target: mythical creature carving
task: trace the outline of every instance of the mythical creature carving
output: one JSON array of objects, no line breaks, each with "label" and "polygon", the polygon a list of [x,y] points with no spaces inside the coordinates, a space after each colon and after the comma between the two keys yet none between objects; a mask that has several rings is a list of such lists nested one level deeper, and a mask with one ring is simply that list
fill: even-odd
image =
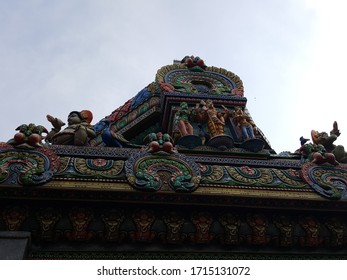
[{"label": "mythical creature carving", "polygon": [[325,222],[326,227],[329,229],[330,233],[330,241],[329,239],[330,246],[337,248],[340,248],[346,244],[345,237],[345,235],[347,227],[345,223],[340,219],[334,217],[329,219]]},{"label": "mythical creature carving", "polygon": [[178,213],[174,212],[168,212],[170,213],[165,213],[163,216],[163,221],[166,227],[166,232],[161,234],[160,235],[164,243],[171,244],[180,244],[183,242],[187,235],[181,232],[185,221]]},{"label": "mythical creature carving", "polygon": [[295,224],[293,220],[289,217],[285,216],[281,215],[283,216],[275,216],[274,219],[274,225],[278,228],[279,232],[279,234],[277,238],[276,239],[277,242],[280,247],[293,247],[295,242],[294,235]]},{"label": "mythical creature carving", "polygon": [[210,232],[211,227],[213,222],[213,219],[210,213],[206,212],[196,212],[191,215],[191,220],[196,229],[195,233],[191,234],[190,237],[192,242],[196,244],[206,244],[210,243],[213,239],[214,237]]},{"label": "mythical creature carving", "polygon": [[40,240],[42,241],[53,242],[58,240],[61,235],[61,231],[56,230],[56,225],[61,218],[61,214],[57,209],[51,208],[45,208],[39,210],[36,215],[36,219],[37,219],[39,225],[39,229],[36,237]]},{"label": "mythical creature carving", "polygon": [[101,215],[101,218],[104,223],[105,227],[101,237],[104,240],[110,242],[120,242],[125,238],[126,234],[125,232],[120,230],[121,225],[122,225],[125,220],[125,215],[124,217],[123,211],[115,210],[113,210],[108,212]]},{"label": "mythical creature carving", "polygon": [[267,233],[269,225],[267,218],[264,215],[260,214],[254,214],[252,215],[248,215],[247,220],[248,223],[251,229],[251,234],[248,238],[248,242],[253,245],[265,245],[269,243],[270,242],[270,238],[268,234]]},{"label": "mythical creature carving", "polygon": [[3,211],[2,216],[6,226],[6,230],[11,231],[20,231],[22,226],[24,222],[28,216],[28,209],[25,207],[15,206],[7,208]]},{"label": "mythical creature carving", "polygon": [[153,212],[152,211],[142,210],[138,210],[133,213],[132,217],[136,227],[136,231],[130,233],[130,237],[133,241],[148,242],[152,241],[156,236],[158,234],[154,231],[152,231],[152,227],[155,221],[155,216]]},{"label": "mythical creature carving", "polygon": [[242,239],[239,232],[241,224],[241,221],[237,214],[227,213],[219,217],[219,221],[222,226],[224,229],[224,235],[225,236],[221,237],[221,242],[226,245],[238,245],[241,243]]},{"label": "mythical creature carving", "polygon": [[93,214],[91,210],[86,208],[75,208],[70,211],[69,215],[70,221],[72,225],[72,230],[68,230],[65,234],[68,240],[73,241],[89,241],[94,236],[93,232],[89,231],[88,227],[93,217]]},{"label": "mythical creature carving", "polygon": [[320,234],[320,223],[314,218],[310,216],[306,216],[308,217],[302,217],[299,222],[300,222],[301,227],[303,228],[305,232],[305,236],[299,238],[300,245],[306,247],[316,247],[322,244],[323,240],[323,239]]}]

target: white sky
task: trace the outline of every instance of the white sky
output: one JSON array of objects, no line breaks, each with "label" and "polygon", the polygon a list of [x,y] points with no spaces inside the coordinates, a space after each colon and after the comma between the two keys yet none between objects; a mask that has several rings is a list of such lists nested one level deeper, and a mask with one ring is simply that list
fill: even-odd
[{"label": "white sky", "polygon": [[222,67],[238,75],[244,83],[248,109],[257,125],[264,133],[276,151],[295,151],[299,146],[300,135],[309,138],[311,129],[330,132],[334,120],[338,122],[342,134],[334,144],[347,145],[347,122],[345,116],[345,78],[347,59],[346,29],[347,25],[347,1],[329,0],[325,1],[313,0],[216,0],[212,1],[192,0],[125,0],[0,0],[0,85],[1,99],[0,122],[0,141],[6,142],[16,133],[15,128],[24,123],[33,123],[51,128],[46,118],[47,113],[65,120],[70,111],[88,109],[94,113],[94,123],[109,114],[154,80],[158,69],[188,55],[200,56],[208,66]]}]

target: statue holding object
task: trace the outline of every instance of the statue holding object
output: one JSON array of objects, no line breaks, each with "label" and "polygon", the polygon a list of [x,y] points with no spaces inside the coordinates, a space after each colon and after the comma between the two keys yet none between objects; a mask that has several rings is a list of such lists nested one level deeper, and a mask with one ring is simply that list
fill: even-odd
[{"label": "statue holding object", "polygon": [[47,119],[53,126],[52,130],[46,135],[45,141],[54,145],[66,145],[85,146],[89,145],[89,140],[95,137],[96,134],[91,123],[93,116],[91,112],[87,110],[80,111],[82,112],[74,111],[70,112],[67,119],[68,125],[65,129],[61,130],[61,129],[65,124],[63,121],[50,115],[47,115]]},{"label": "statue holding object", "polygon": [[181,102],[179,107],[174,116],[173,125],[173,137],[176,144],[180,146],[184,146],[191,149],[202,144],[202,139],[198,136],[194,135],[194,128],[190,122],[191,118],[195,115],[194,109],[189,109],[187,102]]},{"label": "statue holding object", "polygon": [[201,123],[207,123],[208,130],[211,137],[220,136],[220,135],[224,135],[225,123],[225,117],[223,113],[218,112],[213,103],[212,100],[209,99],[205,101],[201,99],[201,102],[197,104],[192,113],[196,116],[196,120]]},{"label": "statue holding object", "polygon": [[341,163],[347,163],[347,154],[346,154],[344,146],[340,145],[337,145],[333,144],[341,134],[338,128],[338,125],[336,121],[333,124],[333,128],[330,132],[329,136],[327,132],[319,132],[315,130],[311,130],[311,136],[313,143],[317,145],[319,144],[325,147],[326,152],[331,153],[335,156],[336,160]]},{"label": "statue holding object", "polygon": [[255,124],[251,118],[245,114],[241,107],[236,107],[234,111],[231,114],[232,120],[235,126],[239,128],[242,132],[243,140],[254,139],[257,132],[257,128]]},{"label": "statue holding object", "polygon": [[188,135],[193,135],[193,128],[189,121],[191,112],[190,111],[186,102],[181,102],[179,108],[175,114],[174,119],[174,130],[178,131],[181,137]]}]

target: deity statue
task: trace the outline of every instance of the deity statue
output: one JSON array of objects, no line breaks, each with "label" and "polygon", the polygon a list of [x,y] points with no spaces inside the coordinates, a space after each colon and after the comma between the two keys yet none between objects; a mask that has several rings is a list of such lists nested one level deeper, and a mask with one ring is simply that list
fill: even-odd
[{"label": "deity statue", "polygon": [[218,112],[213,103],[209,98],[206,102],[202,99],[200,103],[196,104],[196,107],[194,108],[193,113],[196,117],[197,121],[202,123],[206,122],[207,124],[209,133],[211,137],[219,136],[224,134],[225,121],[224,114]]},{"label": "deity statue", "polygon": [[54,145],[67,145],[84,146],[89,145],[89,140],[97,135],[96,134],[91,123],[93,116],[91,112],[87,110],[80,111],[82,112],[74,111],[70,112],[67,119],[68,125],[65,129],[61,130],[61,129],[65,124],[63,121],[50,115],[47,115],[47,120],[54,126],[51,130],[47,135],[45,139],[47,143],[48,142]]},{"label": "deity statue", "polygon": [[338,125],[336,121],[333,124],[333,128],[330,132],[329,136],[327,132],[319,132],[315,130],[311,130],[311,136],[313,143],[317,145],[319,144],[323,145],[326,151],[333,154],[338,162],[343,163],[347,163],[347,154],[346,154],[344,146],[340,145],[337,145],[333,144],[341,134],[338,128]]},{"label": "deity statue", "polygon": [[233,122],[236,126],[236,127],[240,128],[244,140],[253,139],[255,138],[255,133],[256,135],[257,130],[256,126],[252,119],[244,113],[241,107],[236,107],[234,111],[231,114]]},{"label": "deity statue", "polygon": [[174,130],[178,130],[179,134],[180,132],[180,137],[182,137],[188,135],[193,135],[193,128],[189,121],[190,115],[191,113],[186,102],[182,102],[174,117]]}]

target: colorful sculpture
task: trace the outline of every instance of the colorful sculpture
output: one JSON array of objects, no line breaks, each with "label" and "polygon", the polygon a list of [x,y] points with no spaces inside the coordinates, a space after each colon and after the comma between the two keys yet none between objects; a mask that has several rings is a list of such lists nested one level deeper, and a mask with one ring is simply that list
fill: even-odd
[{"label": "colorful sculpture", "polygon": [[109,120],[106,118],[104,118],[101,120],[93,126],[95,132],[98,136],[100,133],[103,143],[108,147],[122,147],[128,143],[130,141],[128,141],[119,133],[114,132],[111,128],[111,124]]},{"label": "colorful sculpture", "polygon": [[301,226],[305,232],[305,236],[299,238],[299,242],[301,246],[306,247],[317,247],[322,244],[323,240],[322,236],[321,238],[320,227],[321,227],[319,221],[317,221],[314,217],[308,216],[306,217],[301,217],[299,222]]},{"label": "colorful sculpture", "polygon": [[66,145],[85,146],[89,145],[89,140],[96,136],[95,132],[91,123],[93,116],[91,112],[87,110],[84,110],[80,112],[76,111],[72,111],[68,116],[68,127],[61,131],[62,126],[66,124],[63,121],[50,115],[47,115],[47,119],[53,126],[52,130],[48,134],[46,137],[46,141],[54,145]]},{"label": "colorful sculpture", "polygon": [[145,242],[149,242],[153,240],[156,236],[157,232],[151,229],[156,219],[155,215],[154,215],[153,211],[149,211],[141,209],[135,211],[132,216],[133,221],[136,227],[136,230],[130,233],[130,237],[132,241]]},{"label": "colorful sculpture", "polygon": [[242,134],[244,140],[251,139],[255,138],[255,134],[257,133],[257,129],[255,124],[251,118],[245,114],[241,107],[236,107],[234,111],[231,114],[232,119],[235,126],[241,130]]},{"label": "colorful sculpture", "polygon": [[44,127],[40,125],[36,126],[35,124],[31,123],[29,125],[23,124],[19,126],[19,127],[15,129],[19,132],[14,135],[14,138],[9,140],[8,143],[14,146],[21,147],[31,148],[36,147],[40,147],[42,146],[42,142],[41,142],[43,138],[42,133],[48,133],[47,129]]},{"label": "colorful sculpture", "polygon": [[197,56],[195,58],[192,54],[192,56],[186,56],[182,59],[181,63],[185,64],[187,67],[189,69],[193,71],[200,71],[205,70],[207,66],[206,66],[204,62],[201,58]]},{"label": "colorful sculpture", "polygon": [[320,144],[308,143],[303,145],[302,145],[299,151],[307,160],[307,161],[311,161],[313,163],[318,164],[329,163],[333,165],[337,165],[339,164],[336,160],[334,154],[330,153],[325,150],[324,146]]},{"label": "colorful sculpture", "polygon": [[164,134],[161,132],[157,132],[159,133],[151,133],[145,137],[144,142],[149,144],[148,145],[148,151],[153,153],[156,152],[163,151],[168,153],[172,153],[173,151],[173,146],[172,141],[173,143],[171,136],[168,134]]},{"label": "colorful sculpture", "polygon": [[174,130],[178,131],[181,137],[188,135],[193,135],[193,128],[189,121],[191,112],[190,111],[186,102],[182,102],[179,108],[175,114],[174,121]]},{"label": "colorful sculpture", "polygon": [[196,117],[196,121],[203,123],[207,123],[209,133],[211,137],[219,136],[220,135],[224,135],[224,131],[225,121],[224,114],[218,112],[213,103],[209,98],[206,102],[202,99],[200,103],[198,103],[194,109],[193,113]]},{"label": "colorful sculpture", "polygon": [[331,153],[335,156],[336,160],[341,163],[347,163],[347,154],[346,154],[344,146],[340,145],[335,145],[333,144],[341,134],[338,128],[338,125],[336,121],[333,124],[333,128],[330,132],[329,136],[327,132],[319,132],[315,130],[311,130],[311,135],[313,143],[317,145],[323,145],[326,152]]}]

